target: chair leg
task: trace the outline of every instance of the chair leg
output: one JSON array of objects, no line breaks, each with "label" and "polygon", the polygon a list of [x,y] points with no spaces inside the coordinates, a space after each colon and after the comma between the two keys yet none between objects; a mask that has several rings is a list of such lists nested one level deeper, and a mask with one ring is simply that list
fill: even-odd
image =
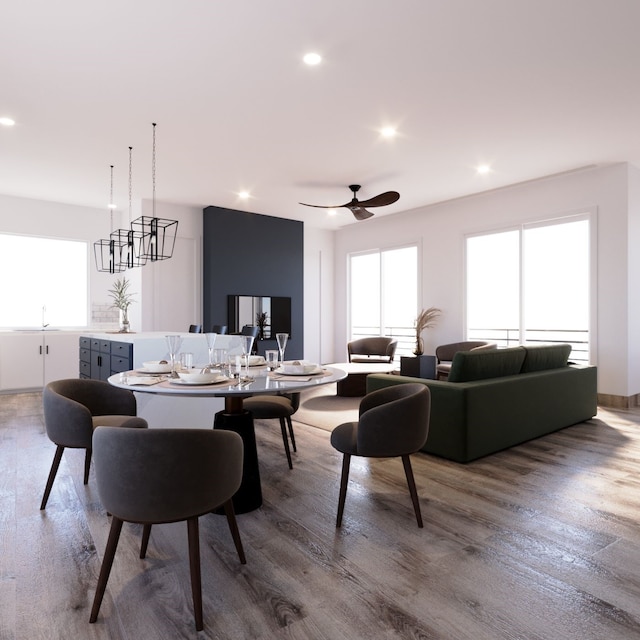
[{"label": "chair leg", "polygon": [[346,453],[343,456],[342,473],[341,478],[338,509],[336,524],[337,528],[341,527],[347,489],[350,466],[351,455]]},{"label": "chair leg", "polygon": [[146,554],[150,537],[150,535],[152,524],[144,524],[141,544],[140,555],[139,557],[143,560],[146,556]]},{"label": "chair leg", "polygon": [[292,423],[291,417],[287,415],[286,419],[287,421],[289,434],[294,452],[297,452],[297,450],[294,433]]},{"label": "chair leg", "polygon": [[52,487],[55,478],[60,464],[63,453],[65,447],[61,445],[57,445],[57,447],[47,481],[41,504],[40,510],[44,510],[46,506]]},{"label": "chair leg", "polygon": [[293,468],[287,433],[285,419],[281,417],[280,419],[280,423],[283,441],[284,446],[287,458],[289,469]]},{"label": "chair leg", "polygon": [[196,628],[197,631],[202,631],[204,626],[203,621],[202,600],[201,579],[200,554],[198,516],[187,519],[188,531],[189,559],[190,563],[191,584]]},{"label": "chair leg", "polygon": [[235,515],[235,513],[232,500],[230,499],[223,504],[230,531],[239,557],[241,564],[246,564],[246,560]]},{"label": "chair leg", "polygon": [[90,468],[92,456],[92,449],[87,447],[85,456],[84,475],[83,484],[86,485],[88,484]]},{"label": "chair leg", "polygon": [[412,469],[409,455],[403,455],[402,459],[410,493],[413,504],[418,526],[419,528],[423,528],[423,524],[416,486]]},{"label": "chair leg", "polygon": [[90,616],[90,623],[95,623],[97,618],[112,566],[122,527],[123,521],[114,516],[112,522],[97,585],[96,591]]}]

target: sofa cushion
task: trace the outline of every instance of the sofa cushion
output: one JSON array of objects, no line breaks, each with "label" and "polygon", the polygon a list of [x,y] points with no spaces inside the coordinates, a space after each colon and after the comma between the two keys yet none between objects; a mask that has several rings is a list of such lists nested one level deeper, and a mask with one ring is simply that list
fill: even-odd
[{"label": "sofa cushion", "polygon": [[525,358],[521,371],[523,373],[559,368],[566,366],[572,347],[568,344],[544,344],[542,345],[535,345],[525,346],[526,354]]},{"label": "sofa cushion", "polygon": [[448,378],[448,382],[466,382],[519,374],[525,358],[526,352],[524,347],[519,346],[505,349],[485,350],[478,350],[455,353]]}]

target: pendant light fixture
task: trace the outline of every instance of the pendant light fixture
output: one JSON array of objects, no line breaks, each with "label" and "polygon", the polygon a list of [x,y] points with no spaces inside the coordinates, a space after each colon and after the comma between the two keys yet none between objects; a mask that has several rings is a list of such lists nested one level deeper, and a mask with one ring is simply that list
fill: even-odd
[{"label": "pendant light fixture", "polygon": [[153,262],[172,258],[177,233],[178,221],[156,217],[156,123],[153,123],[152,174],[152,216],[142,216],[131,222],[131,229],[142,237],[140,257]]},{"label": "pendant light fixture", "polygon": [[[113,236],[113,231],[108,239],[100,239],[94,243],[94,252],[96,267],[99,272],[119,273],[125,270],[127,266],[122,266],[119,261],[119,257],[123,247],[123,242]],[[110,181],[110,195],[108,208],[110,212],[110,229],[113,230],[113,211],[115,208],[113,201],[113,172],[114,166],[110,165],[111,180]]]},{"label": "pendant light fixture", "polygon": [[129,229],[118,229],[111,233],[111,237],[116,243],[120,250],[117,257],[118,264],[125,269],[143,266],[146,264],[146,259],[143,255],[142,247],[143,237],[142,233],[134,231],[131,226],[132,214],[132,147],[129,147],[129,164],[128,187],[128,195]]}]

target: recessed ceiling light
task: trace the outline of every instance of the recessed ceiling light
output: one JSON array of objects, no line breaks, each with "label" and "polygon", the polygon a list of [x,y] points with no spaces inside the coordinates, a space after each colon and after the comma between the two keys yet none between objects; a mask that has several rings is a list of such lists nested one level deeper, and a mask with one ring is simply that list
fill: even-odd
[{"label": "recessed ceiling light", "polygon": [[109,205],[108,203],[108,208],[111,209],[116,209],[118,205],[111,203]]},{"label": "recessed ceiling light", "polygon": [[0,124],[4,126],[13,126],[15,125],[15,121],[11,118],[7,117],[0,117]]},{"label": "recessed ceiling light", "polygon": [[311,52],[304,55],[303,60],[307,65],[312,66],[318,65],[322,61],[322,57],[318,54],[313,52]]},{"label": "recessed ceiling light", "polygon": [[330,209],[327,209],[327,214],[330,216],[336,216],[337,214],[337,209],[332,208],[328,208]]},{"label": "recessed ceiling light", "polygon": [[246,191],[242,191],[237,194],[239,198],[245,200],[250,198],[251,196],[249,192]]},{"label": "recessed ceiling light", "polygon": [[387,127],[383,127],[380,131],[381,135],[386,138],[392,138],[396,136],[397,132],[398,131],[394,128],[396,127],[389,126],[385,126]]},{"label": "recessed ceiling light", "polygon": [[491,169],[490,165],[486,164],[481,164],[476,167],[476,169],[477,173],[482,175],[490,173]]}]

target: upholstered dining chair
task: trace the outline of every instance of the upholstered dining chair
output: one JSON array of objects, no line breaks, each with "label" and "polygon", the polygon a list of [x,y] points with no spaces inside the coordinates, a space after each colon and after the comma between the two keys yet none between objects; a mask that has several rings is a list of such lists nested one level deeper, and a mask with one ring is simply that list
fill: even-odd
[{"label": "upholstered dining chair", "polygon": [[436,359],[436,379],[440,380],[447,379],[450,371],[453,359],[456,353],[460,351],[472,351],[486,349],[496,349],[498,344],[487,341],[462,341],[460,342],[447,344],[438,346],[435,351]]},{"label": "upholstered dining chair", "polygon": [[421,529],[423,525],[415,481],[410,460],[410,455],[420,450],[427,440],[430,415],[430,392],[428,387],[419,383],[406,383],[374,391],[366,395],[360,403],[358,421],[344,423],[336,427],[331,434],[331,444],[337,450],[343,453],[343,459],[336,527],[341,527],[348,483],[351,455],[377,458],[388,457],[401,457],[418,525]]},{"label": "upholstered dining chair", "polygon": [[223,335],[227,334],[227,329],[228,331],[227,325],[215,324],[212,327],[212,332],[217,334],[218,335]]},{"label": "upholstered dining chair", "polygon": [[389,337],[377,336],[358,339],[347,343],[348,359],[349,362],[358,363],[392,363],[397,345],[397,341]]},{"label": "upholstered dining chair", "polygon": [[93,441],[97,487],[104,508],[113,517],[90,616],[91,624],[96,621],[107,584],[123,524],[127,522],[144,524],[140,557],[145,558],[152,524],[187,521],[192,596],[196,628],[199,632],[204,627],[202,604],[199,537],[199,517],[223,505],[239,559],[243,565],[246,561],[231,499],[241,484],[243,461],[243,445],[241,437],[236,432],[220,430],[170,428],[141,430],[100,427],[95,430]]},{"label": "upholstered dining chair", "polygon": [[[288,463],[289,469],[293,468],[289,441],[290,437],[294,453],[298,451],[297,450],[291,417],[299,408],[300,400],[300,392],[293,393],[285,393],[277,395],[257,395],[244,399],[243,403],[243,407],[251,412],[254,419],[279,419],[281,428],[283,442]],[[287,436],[287,427],[288,431],[289,436]]]},{"label": "upholstered dining chair", "polygon": [[148,426],[146,420],[136,416],[137,406],[135,396],[131,391],[114,387],[107,382],[89,379],[63,379],[48,383],[43,390],[43,407],[46,431],[49,438],[57,447],[47,481],[40,509],[45,509],[65,448],[77,448],[86,449],[83,484],[88,483],[92,452],[92,437],[95,426],[111,426],[144,428]]}]

